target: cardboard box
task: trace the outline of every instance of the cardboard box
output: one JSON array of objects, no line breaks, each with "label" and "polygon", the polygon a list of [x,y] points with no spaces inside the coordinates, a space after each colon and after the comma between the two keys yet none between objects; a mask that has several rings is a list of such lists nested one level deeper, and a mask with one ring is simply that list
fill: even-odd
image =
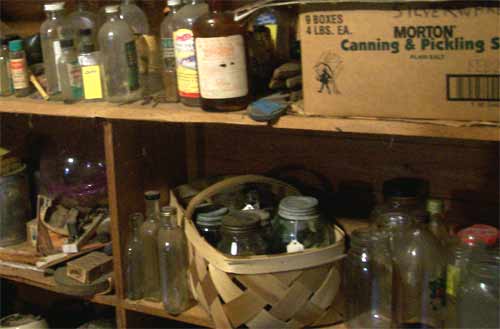
[{"label": "cardboard box", "polygon": [[394,9],[384,9],[341,9],[308,12],[300,14],[300,32],[301,36],[305,110],[306,114],[337,116],[360,116],[427,119],[500,121],[500,9],[492,7],[430,8],[401,7]]},{"label": "cardboard box", "polygon": [[105,274],[112,271],[113,265],[112,261],[112,257],[108,256],[101,252],[93,252],[73,261],[67,262],[67,276],[74,279],[80,283],[87,284],[91,283]]}]

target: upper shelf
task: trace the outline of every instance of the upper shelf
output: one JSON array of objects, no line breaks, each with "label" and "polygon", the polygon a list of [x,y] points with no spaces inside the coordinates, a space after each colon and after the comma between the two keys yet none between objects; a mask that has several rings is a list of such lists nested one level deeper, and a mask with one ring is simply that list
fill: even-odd
[{"label": "upper shelf", "polygon": [[[249,118],[244,111],[229,113],[209,113],[197,108],[191,108],[178,104],[160,104],[156,107],[142,106],[139,102],[129,105],[122,105],[103,103],[78,103],[70,105],[59,102],[48,102],[40,100],[24,99],[10,97],[0,99],[0,113],[32,114],[38,115],[68,117],[91,118],[182,123],[228,124],[254,126],[266,126],[266,124],[256,122]],[[500,128],[492,126],[478,126],[466,127],[455,125],[425,122],[411,122],[383,119],[355,118],[323,117],[298,115],[285,115],[271,126],[275,128],[335,132],[428,137],[490,141],[500,141]]]}]

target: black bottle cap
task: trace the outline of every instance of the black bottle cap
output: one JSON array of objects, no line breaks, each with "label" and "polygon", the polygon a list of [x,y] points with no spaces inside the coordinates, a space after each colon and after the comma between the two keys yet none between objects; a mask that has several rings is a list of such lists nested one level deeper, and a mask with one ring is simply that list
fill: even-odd
[{"label": "black bottle cap", "polygon": [[428,184],[425,180],[417,178],[405,177],[400,177],[385,181],[383,185],[383,193],[385,198],[396,197],[417,197],[419,198],[424,197],[427,193],[428,188]]},{"label": "black bottle cap", "polygon": [[65,40],[61,40],[60,43],[61,48],[70,48],[74,46],[74,43],[72,39],[63,39]]},{"label": "black bottle cap", "polygon": [[81,29],[79,32],[81,36],[91,36],[92,34],[92,30],[90,29]]}]

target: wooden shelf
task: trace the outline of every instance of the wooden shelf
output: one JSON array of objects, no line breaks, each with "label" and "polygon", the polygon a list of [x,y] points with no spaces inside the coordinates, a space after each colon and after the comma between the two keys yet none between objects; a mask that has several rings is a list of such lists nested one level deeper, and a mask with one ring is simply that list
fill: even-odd
[{"label": "wooden shelf", "polygon": [[[5,266],[0,266],[0,277],[9,280],[33,286],[58,293],[65,294],[65,293],[55,282],[53,276],[44,276],[42,273],[29,270],[16,269]],[[116,297],[113,295],[97,295],[89,297],[78,297],[72,296],[72,297],[85,299],[95,303],[112,306],[116,306]]]},{"label": "wooden shelf", "polygon": [[[37,115],[67,117],[92,118],[180,123],[195,123],[224,124],[254,126],[264,126],[268,124],[256,122],[249,118],[244,111],[229,113],[209,113],[197,108],[191,108],[178,104],[160,104],[154,108],[150,105],[142,106],[139,102],[131,105],[122,105],[103,103],[78,103],[69,105],[58,102],[48,102],[37,100],[9,97],[0,100],[0,113],[32,114]],[[490,141],[500,141],[500,128],[492,126],[475,126],[471,127],[453,126],[435,123],[407,122],[392,120],[361,119],[329,117],[318,117],[295,115],[285,115],[271,126],[275,128],[352,133],[411,136]]]},{"label": "wooden shelf", "polygon": [[177,316],[172,315],[167,312],[163,309],[162,303],[158,302],[151,302],[142,300],[138,301],[133,301],[127,300],[121,305],[126,309],[132,311],[143,313],[156,316],[201,326],[208,327],[212,327],[214,326],[209,315],[201,306],[197,305],[192,307],[183,313]]}]

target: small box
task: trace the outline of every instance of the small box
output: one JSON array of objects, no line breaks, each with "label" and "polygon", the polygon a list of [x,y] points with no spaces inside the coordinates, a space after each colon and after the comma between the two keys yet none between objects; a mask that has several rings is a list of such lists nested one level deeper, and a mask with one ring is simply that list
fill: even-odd
[{"label": "small box", "polygon": [[300,31],[304,85],[304,110],[307,115],[382,117],[396,118],[446,120],[487,121],[500,122],[500,44],[499,25],[500,9],[496,6],[472,3],[465,4],[427,3],[423,4],[411,4],[332,5],[314,8],[300,15]]},{"label": "small box", "polygon": [[101,252],[93,252],[78,259],[68,262],[67,267],[67,276],[74,279],[79,282],[86,284],[91,283],[103,275],[111,271],[113,267],[112,261],[112,257],[108,256]]}]

